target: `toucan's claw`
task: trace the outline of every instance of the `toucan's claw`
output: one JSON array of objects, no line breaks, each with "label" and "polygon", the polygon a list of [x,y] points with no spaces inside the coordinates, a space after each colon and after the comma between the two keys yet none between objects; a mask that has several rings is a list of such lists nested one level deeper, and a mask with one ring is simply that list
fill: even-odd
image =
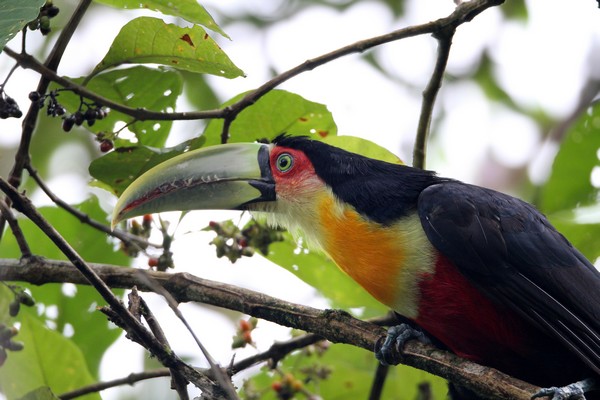
[{"label": "toucan's claw", "polygon": [[431,340],[420,330],[416,329],[410,325],[402,322],[402,324],[390,327],[382,344],[380,340],[376,345],[375,354],[380,363],[384,365],[397,365],[401,360],[401,353],[406,342],[410,340],[415,339],[422,343],[431,344]]},{"label": "toucan's claw", "polygon": [[539,392],[532,396],[532,398],[549,397],[553,400],[586,400],[585,393],[589,391],[597,389],[599,386],[598,380],[593,378],[589,378],[563,387],[553,387],[541,389]]}]

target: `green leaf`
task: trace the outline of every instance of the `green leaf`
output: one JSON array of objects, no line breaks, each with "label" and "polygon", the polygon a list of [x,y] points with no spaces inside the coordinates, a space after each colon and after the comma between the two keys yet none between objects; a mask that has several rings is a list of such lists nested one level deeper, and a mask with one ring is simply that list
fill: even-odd
[{"label": "green leaf", "polygon": [[600,102],[596,104],[579,117],[569,130],[554,161],[550,178],[542,189],[540,207],[543,212],[548,214],[572,210],[578,207],[596,204],[599,194],[599,188],[592,185],[591,176],[593,168],[600,168],[600,161],[598,154],[600,147]]},{"label": "green leaf", "polygon": [[[325,105],[307,100],[296,94],[281,90],[272,90],[259,99],[256,103],[242,111],[232,123],[230,127],[230,142],[253,142],[259,139],[272,139],[283,132],[291,135],[305,135],[319,139],[337,134],[337,129],[332,115]],[[223,127],[223,120],[211,120],[204,133],[206,140],[206,145],[213,145],[221,143],[221,134]],[[245,92],[224,103],[223,108],[243,99]]]},{"label": "green leaf", "polygon": [[106,189],[119,196],[128,185],[134,180],[143,173],[154,166],[186,151],[195,149],[201,147],[204,141],[204,138],[189,140],[175,147],[162,149],[158,149],[145,146],[127,147],[120,147],[109,153],[95,160],[90,164],[89,169],[90,175],[106,185]]},{"label": "green leaf", "polygon": [[4,49],[5,45],[24,27],[31,21],[37,18],[41,7],[45,2],[45,0],[3,0],[0,3],[0,51]]},{"label": "green leaf", "polygon": [[[18,398],[26,395],[36,389],[47,386],[51,388],[54,393],[61,393],[73,390],[85,385],[95,383],[87,368],[86,361],[80,349],[69,340],[57,332],[49,329],[35,317],[23,309],[19,315],[21,325],[17,336],[18,340],[24,343],[24,350],[10,353],[5,364],[0,370],[0,387],[7,398]],[[83,397],[85,399],[101,399],[97,393]]]},{"label": "green leaf", "polygon": [[305,245],[296,242],[290,233],[284,232],[285,241],[270,244],[268,259],[289,271],[308,284],[315,288],[330,301],[333,308],[341,308],[348,311],[352,309],[359,310],[360,317],[366,318],[385,314],[389,309],[377,301],[359,285],[341,270],[325,255],[307,249]]},{"label": "green leaf", "polygon": [[[57,331],[64,332],[68,323],[74,332],[71,339],[85,354],[89,370],[96,376],[101,358],[105,351],[118,337],[121,331],[117,329],[109,329],[107,320],[102,314],[96,311],[96,306],[105,304],[104,300],[93,288],[85,286],[77,286],[75,293],[67,294],[63,293],[64,285],[55,284],[29,288],[36,302],[47,307],[56,306],[58,312],[56,316],[40,315],[41,320],[55,325]],[[39,209],[44,216],[78,252],[86,261],[122,265],[127,265],[131,261],[122,252],[116,251],[113,244],[107,241],[106,235],[82,223],[62,210],[55,207],[44,207]],[[30,220],[22,219],[20,225],[33,253],[52,259],[60,259],[65,260],[65,256],[53,244]],[[94,219],[100,221],[106,221],[109,216],[100,208],[96,198],[91,198],[76,207]],[[0,244],[0,253],[5,258],[17,258],[21,256],[13,236],[7,233]],[[114,290],[117,295],[124,291]]]},{"label": "green leaf", "polygon": [[138,0],[96,0],[96,2],[102,3],[116,8],[133,9],[149,9],[160,12],[164,14],[179,17],[195,24],[198,24],[216,32],[229,39],[229,37],[217,24],[207,10],[195,0],[177,0],[176,2],[169,0],[147,0],[142,3]]},{"label": "green leaf", "polygon": [[570,217],[560,214],[553,214],[548,216],[558,231],[562,233],[570,242],[590,260],[593,262],[600,256],[600,246],[598,246],[598,239],[600,236],[600,223],[593,224],[587,223],[580,223],[572,214]]},{"label": "green leaf", "polygon": [[202,27],[196,26],[189,28],[183,28],[173,24],[168,24],[159,19],[148,17],[139,17],[126,24],[118,34],[104,58],[94,69],[92,76],[104,70],[128,63],[153,63],[198,73],[206,73],[229,78],[243,76],[243,71],[236,67],[230,59],[206,32]]},{"label": "green leaf", "polygon": [[360,154],[367,157],[384,161],[391,163],[396,163],[403,164],[403,162],[394,154],[385,148],[380,146],[369,140],[357,137],[344,135],[342,136],[328,136],[323,139],[324,142],[333,146],[355,153]]},{"label": "green leaf", "polygon": [[[95,76],[87,84],[88,88],[99,95],[124,105],[134,108],[142,108],[154,111],[166,112],[173,111],[183,88],[183,81],[179,72],[162,68],[155,69],[140,66],[112,71]],[[131,116],[113,110],[108,113],[107,117],[101,120],[97,120],[93,126],[88,128],[94,132],[113,132],[117,124],[122,125],[127,123],[127,128],[136,135],[139,144],[158,147],[164,146],[172,125],[172,121],[137,121]],[[77,111],[80,105],[80,97],[70,92],[59,92],[58,101],[72,113]],[[82,83],[84,79],[80,78],[75,82]]]},{"label": "green leaf", "polygon": [[49,387],[45,386],[34,390],[30,392],[23,397],[18,400],[60,400],[52,391]]}]

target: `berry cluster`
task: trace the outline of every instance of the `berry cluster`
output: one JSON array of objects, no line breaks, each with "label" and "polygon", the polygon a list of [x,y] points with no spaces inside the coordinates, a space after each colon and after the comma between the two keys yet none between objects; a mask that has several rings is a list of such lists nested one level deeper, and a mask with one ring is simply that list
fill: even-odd
[{"label": "berry cluster", "polygon": [[[148,239],[150,236],[152,224],[152,215],[144,215],[141,225],[137,220],[131,220],[131,224],[129,227],[128,232],[133,235],[146,239]],[[131,257],[136,257],[142,249],[141,243],[137,243],[121,241],[120,249],[127,255]]]},{"label": "berry cluster", "polygon": [[256,327],[258,322],[257,318],[252,317],[247,320],[241,319],[238,324],[238,327],[236,333],[233,337],[232,345],[232,349],[243,348],[247,345],[255,346],[252,337],[252,332]]},{"label": "berry cluster", "polygon": [[297,393],[302,391],[304,385],[302,381],[295,378],[293,374],[289,373],[285,373],[281,380],[276,380],[272,382],[271,387],[276,393],[277,399],[284,400],[289,400],[294,398]]},{"label": "berry cluster", "polygon": [[17,104],[15,100],[6,94],[3,89],[0,89],[0,119],[6,119],[12,117],[19,118],[23,115]]},{"label": "berry cluster", "polygon": [[[82,102],[79,110],[63,119],[63,123],[62,128],[67,132],[71,130],[74,125],[80,126],[86,121],[88,126],[92,127],[97,120],[101,120],[107,116],[107,112],[99,105],[95,104],[90,104]],[[85,111],[81,111],[84,105],[87,109]]]},{"label": "berry cluster", "polygon": [[[37,102],[40,109],[46,106],[46,112],[48,116],[55,117],[63,117],[62,127],[65,132],[69,132],[75,125],[80,126],[85,122],[91,127],[98,120],[104,119],[107,115],[107,111],[99,105],[95,103],[88,103],[82,100],[78,110],[72,114],[68,115],[65,107],[61,105],[57,99],[60,93],[61,89],[57,89],[43,95],[36,91],[29,92],[29,99],[33,102]],[[113,146],[112,141],[103,137],[98,139],[101,151],[106,152],[112,149]]]},{"label": "berry cluster", "polygon": [[13,339],[18,333],[18,329],[13,326],[9,327],[2,323],[0,323],[0,367],[4,364],[7,358],[7,351],[19,351],[23,350],[24,346],[22,342],[14,341]]},{"label": "berry cluster", "polygon": [[252,220],[241,230],[230,220],[227,221],[219,222],[211,221],[208,226],[203,230],[213,231],[218,234],[210,243],[216,246],[216,254],[218,258],[226,257],[233,263],[243,256],[251,257],[257,248],[262,254],[267,255],[269,251],[269,245],[274,242],[284,240],[282,232],[278,230],[272,229],[257,222]]},{"label": "berry cluster", "polygon": [[42,35],[46,35],[51,32],[50,19],[56,17],[60,11],[58,7],[54,5],[51,0],[49,0],[41,7],[37,18],[28,24],[28,28],[33,31],[39,29]]}]

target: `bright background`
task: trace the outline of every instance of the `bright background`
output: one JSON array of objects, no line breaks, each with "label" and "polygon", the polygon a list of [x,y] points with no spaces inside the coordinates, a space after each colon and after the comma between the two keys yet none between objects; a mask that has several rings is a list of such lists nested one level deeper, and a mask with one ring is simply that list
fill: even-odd
[{"label": "bright background", "polygon": [[[527,17],[507,19],[499,8],[492,8],[457,30],[447,71],[449,76],[440,92],[434,116],[427,166],[443,175],[524,196],[531,194],[530,180],[540,184],[547,175],[557,146],[544,140],[552,128],[574,110],[585,86],[593,79],[600,80],[600,11],[595,0],[526,1]],[[315,3],[279,0],[201,1],[232,40],[213,35],[233,61],[246,72],[247,77],[230,80],[208,77],[221,102],[241,92],[258,87],[273,76],[317,56],[353,42],[413,24],[422,23],[450,14],[455,6],[451,0],[407,0],[403,16],[394,16],[384,1],[330,1],[339,7]],[[436,53],[436,41],[427,35],[381,46],[363,55],[349,55],[292,79],[280,87],[327,106],[334,116],[339,134],[365,137],[387,148],[409,163],[420,107],[421,93],[428,81]],[[235,213],[215,212],[196,212],[186,216],[178,228],[173,250],[178,271],[188,271],[204,278],[225,281],[294,302],[325,309],[327,302],[297,278],[257,256],[233,264],[214,258],[214,249],[206,245],[213,235],[195,232],[210,221],[239,216]],[[106,52],[121,26],[138,14],[155,15],[149,12],[115,10],[94,4],[68,48],[59,74],[74,77],[88,74]],[[62,198],[73,203],[85,200],[91,191],[100,197],[108,210],[116,201],[111,195],[88,186],[87,164],[98,155],[82,132],[74,132],[80,140],[67,141],[49,162],[50,187]],[[240,315],[197,305],[181,305],[182,310],[209,351],[223,364],[228,363],[232,354],[228,344]],[[119,378],[144,367],[143,350],[122,338],[107,352],[101,372],[103,379]],[[144,294],[158,315],[175,351],[198,365],[204,364],[195,343],[160,299]],[[0,173],[5,177],[19,140],[20,120],[0,121]],[[18,70],[5,89],[26,110],[28,92],[20,89],[24,84],[34,90],[38,77],[34,73]],[[473,77],[481,66],[483,53],[489,56],[491,75],[510,100],[492,98]],[[289,337],[289,330],[262,320],[252,335],[262,351],[275,340]],[[203,122],[175,122],[169,146],[202,133]],[[162,381],[149,385],[113,390],[104,398],[117,398],[121,392],[154,398],[167,386]],[[31,34],[28,51],[48,53],[43,41]],[[8,57],[0,57],[0,77],[5,76],[12,64]],[[36,205],[50,203],[41,193],[33,193]],[[600,188],[600,167],[589,178]],[[177,111],[192,109],[184,97]],[[8,46],[19,50],[19,36]],[[237,358],[253,353],[250,349],[241,351]],[[65,294],[76,288],[65,284]],[[140,258],[136,263],[142,267],[147,260]],[[174,222],[179,215],[170,214]]]}]

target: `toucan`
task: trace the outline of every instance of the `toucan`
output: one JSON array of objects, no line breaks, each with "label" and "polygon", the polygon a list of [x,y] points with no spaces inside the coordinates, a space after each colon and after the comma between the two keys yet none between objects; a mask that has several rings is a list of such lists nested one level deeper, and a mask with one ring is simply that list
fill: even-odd
[{"label": "toucan", "polygon": [[[397,336],[405,339],[412,328],[431,338],[459,356],[496,369],[545,389],[535,396],[564,399],[596,398],[600,373],[600,273],[535,207],[517,198],[489,189],[438,176],[433,172],[365,157],[307,137],[280,135],[270,143],[237,143],[213,146],[184,153],[152,168],[132,183],[121,195],[114,210],[113,223],[136,216],[165,211],[203,209],[234,209],[262,213],[270,224],[283,227],[295,234],[302,234],[310,248],[323,252],[371,295],[410,322]],[[385,362],[387,349],[378,357]]]}]

